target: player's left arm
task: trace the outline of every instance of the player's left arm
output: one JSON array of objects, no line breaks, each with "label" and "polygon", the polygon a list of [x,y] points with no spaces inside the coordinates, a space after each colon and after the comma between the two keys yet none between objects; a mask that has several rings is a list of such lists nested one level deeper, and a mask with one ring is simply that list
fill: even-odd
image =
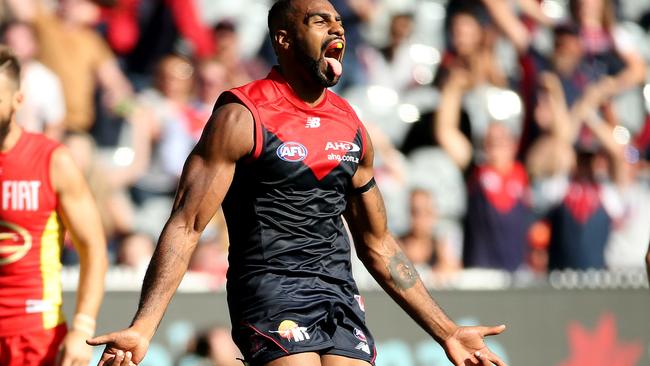
[{"label": "player's left arm", "polygon": [[348,204],[345,215],[357,249],[357,255],[376,280],[397,303],[426,331],[444,348],[450,360],[456,365],[465,365],[466,360],[483,365],[505,365],[498,357],[490,352],[483,342],[483,336],[500,334],[506,326],[492,327],[459,327],[447,317],[428,292],[412,264],[388,230],[386,214],[383,199],[373,180],[373,149],[368,136],[368,147],[357,171],[352,179],[353,188],[348,197]]},{"label": "player's left arm", "polygon": [[95,320],[97,316],[104,292],[104,279],[107,266],[107,257],[105,237],[97,207],[83,176],[65,147],[60,147],[53,152],[50,171],[52,184],[56,192],[59,203],[58,212],[75,245],[80,259],[80,271],[75,315],[72,322],[72,326],[61,346],[61,351],[59,359],[60,365],[65,366],[81,364],[87,365],[92,355],[92,348],[86,344],[85,340],[93,336],[95,329]]}]

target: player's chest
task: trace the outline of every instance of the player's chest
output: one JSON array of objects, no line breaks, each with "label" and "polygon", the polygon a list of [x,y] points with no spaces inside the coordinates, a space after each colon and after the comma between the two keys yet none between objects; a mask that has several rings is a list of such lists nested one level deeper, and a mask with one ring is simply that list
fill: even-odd
[{"label": "player's chest", "polygon": [[308,114],[295,111],[271,120],[267,120],[262,123],[264,146],[261,158],[269,169],[271,175],[296,177],[311,176],[322,182],[328,178],[349,179],[355,172],[363,153],[363,141],[359,125],[348,120],[344,114],[339,114],[328,115],[321,113]]}]

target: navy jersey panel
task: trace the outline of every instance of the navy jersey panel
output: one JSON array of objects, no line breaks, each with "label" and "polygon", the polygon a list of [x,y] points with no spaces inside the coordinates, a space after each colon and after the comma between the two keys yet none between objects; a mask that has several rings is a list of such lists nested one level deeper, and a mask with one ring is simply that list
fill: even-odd
[{"label": "navy jersey panel", "polygon": [[582,270],[605,268],[605,249],[611,226],[611,219],[601,204],[585,221],[578,219],[573,211],[563,203],[550,212],[549,217],[552,235],[549,250],[549,270],[571,269]]}]

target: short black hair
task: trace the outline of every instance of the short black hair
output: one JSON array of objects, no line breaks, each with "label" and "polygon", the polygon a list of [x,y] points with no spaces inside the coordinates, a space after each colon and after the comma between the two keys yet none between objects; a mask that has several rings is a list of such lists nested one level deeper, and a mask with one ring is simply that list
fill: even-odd
[{"label": "short black hair", "polygon": [[13,52],[9,47],[0,44],[0,73],[6,75],[18,88],[20,84],[21,67],[17,58]]},{"label": "short black hair", "polygon": [[287,28],[291,26],[289,19],[291,14],[296,11],[293,4],[294,0],[277,0],[273,5],[269,11],[267,20],[269,33],[272,41],[276,31],[281,28]]}]

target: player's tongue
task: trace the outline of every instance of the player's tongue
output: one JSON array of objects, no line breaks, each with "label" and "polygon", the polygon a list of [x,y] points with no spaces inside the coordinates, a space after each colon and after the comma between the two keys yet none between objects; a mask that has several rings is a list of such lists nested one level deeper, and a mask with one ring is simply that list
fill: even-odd
[{"label": "player's tongue", "polygon": [[338,77],[342,74],[342,65],[340,61],[336,58],[326,56],[329,54],[339,55],[343,46],[343,42],[334,42],[329,44],[326,50],[324,58],[333,74]]},{"label": "player's tongue", "polygon": [[337,59],[329,57],[325,57],[325,59],[334,75],[338,77],[342,74],[342,65]]}]

